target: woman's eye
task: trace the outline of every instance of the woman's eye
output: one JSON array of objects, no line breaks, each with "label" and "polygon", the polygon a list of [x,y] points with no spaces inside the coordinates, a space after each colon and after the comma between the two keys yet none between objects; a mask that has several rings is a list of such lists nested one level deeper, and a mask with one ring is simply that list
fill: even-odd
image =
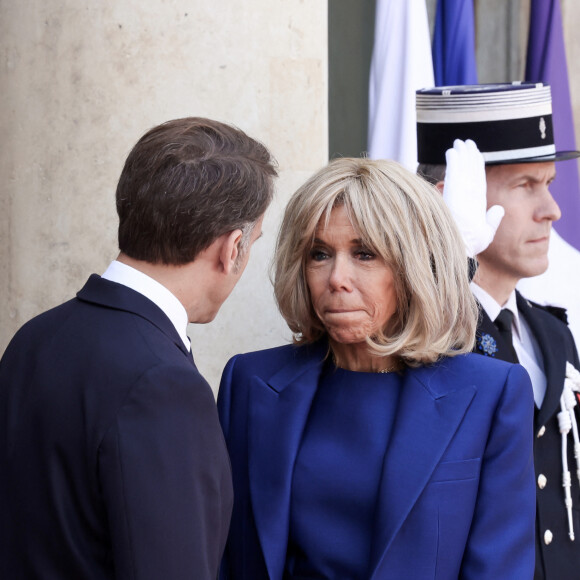
[{"label": "woman's eye", "polygon": [[363,261],[367,261],[375,259],[376,255],[372,252],[368,250],[364,249],[360,250],[358,250],[355,255],[359,260]]},{"label": "woman's eye", "polygon": [[315,249],[317,248],[310,250],[310,259],[314,261],[321,261],[325,260],[328,256],[328,254],[322,250],[320,249]]}]

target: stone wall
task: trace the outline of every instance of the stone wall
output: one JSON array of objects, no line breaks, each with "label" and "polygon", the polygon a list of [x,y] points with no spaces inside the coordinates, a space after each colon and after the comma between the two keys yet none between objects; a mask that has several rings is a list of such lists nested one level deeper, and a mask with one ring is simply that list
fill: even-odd
[{"label": "stone wall", "polygon": [[249,0],[245,2],[191,0],[84,2],[69,0],[0,0],[0,83],[2,87],[0,177],[0,354],[16,330],[29,318],[75,295],[91,272],[101,273],[117,254],[114,191],[125,157],[137,139],[149,128],[168,119],[196,115],[231,122],[268,145],[280,163],[276,200],[264,223],[264,236],[254,246],[249,266],[233,296],[212,324],[190,329],[197,363],[215,389],[223,366],[231,354],[277,344],[290,337],[274,305],[267,271],[281,212],[291,192],[328,159],[326,3],[318,0]]}]

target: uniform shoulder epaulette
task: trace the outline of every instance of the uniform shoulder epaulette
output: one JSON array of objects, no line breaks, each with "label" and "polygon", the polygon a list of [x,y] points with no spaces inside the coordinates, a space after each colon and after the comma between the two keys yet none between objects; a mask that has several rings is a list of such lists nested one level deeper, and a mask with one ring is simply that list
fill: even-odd
[{"label": "uniform shoulder epaulette", "polygon": [[554,316],[561,321],[568,325],[567,309],[562,307],[551,305],[542,305],[529,300],[528,299],[528,303],[535,308],[539,308],[549,313]]}]

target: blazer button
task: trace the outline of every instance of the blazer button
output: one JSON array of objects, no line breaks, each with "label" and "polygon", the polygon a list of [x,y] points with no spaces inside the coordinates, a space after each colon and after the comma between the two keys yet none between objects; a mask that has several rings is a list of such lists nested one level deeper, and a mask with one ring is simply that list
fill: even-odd
[{"label": "blazer button", "polygon": [[542,425],[538,431],[537,435],[537,439],[538,438],[542,437],[545,433],[546,429],[544,425],[543,426]]},{"label": "blazer button", "polygon": [[550,530],[546,530],[544,534],[544,542],[547,546],[548,545],[552,542],[553,538],[553,534]]},{"label": "blazer button", "polygon": [[545,475],[544,474],[540,474],[538,477],[537,482],[539,489],[544,489],[547,483],[547,479]]}]

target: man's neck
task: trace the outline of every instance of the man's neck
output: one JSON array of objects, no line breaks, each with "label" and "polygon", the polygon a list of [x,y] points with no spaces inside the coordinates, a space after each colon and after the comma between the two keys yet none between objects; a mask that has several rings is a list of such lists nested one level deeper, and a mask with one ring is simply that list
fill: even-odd
[{"label": "man's neck", "polygon": [[516,287],[518,280],[504,275],[500,273],[490,271],[480,264],[473,278],[473,282],[484,290],[500,305],[505,304]]},{"label": "man's neck", "polygon": [[159,263],[152,263],[132,258],[123,253],[120,253],[116,260],[131,267],[145,274],[158,282],[167,288],[175,294],[173,286],[176,286],[176,281],[179,280],[180,274],[180,268]]},{"label": "man's neck", "polygon": [[168,265],[160,263],[151,263],[132,258],[123,253],[120,254],[117,260],[134,268],[149,276],[169,290],[181,303],[187,311],[189,323],[205,323],[211,321],[217,312],[214,303],[216,268],[211,266],[216,262],[214,257],[208,253],[211,247],[199,254],[194,261],[181,265]]},{"label": "man's neck", "polygon": [[125,264],[145,274],[165,287],[178,299],[188,312],[189,321],[191,322],[190,304],[188,298],[185,294],[184,289],[185,284],[183,282],[186,266],[174,266],[157,263],[156,264],[132,258],[123,253],[118,256],[117,261]]}]

